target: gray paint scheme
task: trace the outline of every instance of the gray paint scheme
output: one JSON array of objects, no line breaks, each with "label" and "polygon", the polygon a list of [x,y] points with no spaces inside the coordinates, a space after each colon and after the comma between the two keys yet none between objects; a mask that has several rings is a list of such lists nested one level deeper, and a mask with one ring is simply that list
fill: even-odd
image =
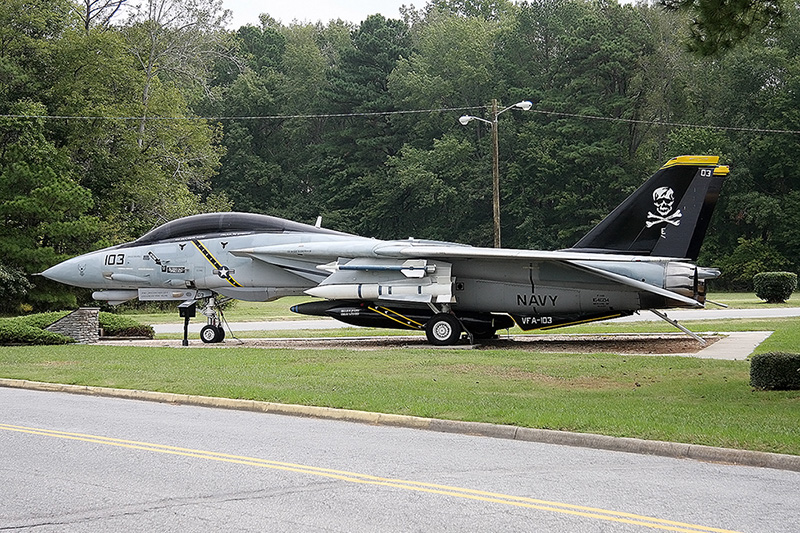
[{"label": "gray paint scheme", "polygon": [[[624,238],[613,235],[614,250],[589,248],[552,251],[482,248],[424,240],[381,241],[261,215],[234,213],[217,213],[180,219],[157,228],[139,240],[72,258],[45,271],[43,276],[74,286],[96,289],[95,299],[118,303],[132,298],[189,301],[209,298],[209,326],[218,327],[214,297],[219,296],[251,301],[266,301],[285,296],[307,294],[324,298],[330,303],[294,308],[301,313],[337,316],[337,309],[345,305],[349,323],[390,327],[456,329],[440,339],[429,331],[429,340],[436,344],[453,344],[462,332],[493,335],[499,324],[497,315],[510,316],[525,330],[628,315],[639,310],[704,306],[705,280],[718,276],[718,271],[698,267],[681,256],[655,257],[647,254],[640,239],[635,256],[624,252]],[[605,238],[599,227],[620,227],[618,217],[630,219],[634,211],[640,214],[641,229],[632,228],[632,242],[644,235],[655,242],[652,249],[685,251],[702,237],[728,167],[719,167],[714,156],[685,156],[671,160],[582,241],[594,247]],[[686,191],[669,217],[656,217],[653,188],[675,182],[674,189]],[[714,186],[695,187],[695,181],[716,179]],[[706,222],[695,227],[680,222],[702,219]],[[404,327],[398,323],[397,315],[410,318]],[[390,316],[375,308],[380,306],[390,310]]]}]

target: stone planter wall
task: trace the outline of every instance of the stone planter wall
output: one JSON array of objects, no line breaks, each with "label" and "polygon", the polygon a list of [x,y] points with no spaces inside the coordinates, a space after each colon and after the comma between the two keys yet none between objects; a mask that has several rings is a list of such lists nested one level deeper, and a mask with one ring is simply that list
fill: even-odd
[{"label": "stone planter wall", "polygon": [[88,344],[98,342],[100,337],[99,316],[99,308],[80,308],[45,328],[46,330],[72,337],[78,344]]}]

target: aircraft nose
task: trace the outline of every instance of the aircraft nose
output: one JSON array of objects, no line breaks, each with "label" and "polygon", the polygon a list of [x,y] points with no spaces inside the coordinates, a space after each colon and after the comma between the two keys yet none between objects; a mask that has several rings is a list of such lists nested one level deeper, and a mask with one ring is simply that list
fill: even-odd
[{"label": "aircraft nose", "polygon": [[83,286],[82,280],[85,273],[86,265],[81,263],[80,258],[73,258],[58,264],[46,270],[40,274],[47,278],[64,284],[76,286]]}]

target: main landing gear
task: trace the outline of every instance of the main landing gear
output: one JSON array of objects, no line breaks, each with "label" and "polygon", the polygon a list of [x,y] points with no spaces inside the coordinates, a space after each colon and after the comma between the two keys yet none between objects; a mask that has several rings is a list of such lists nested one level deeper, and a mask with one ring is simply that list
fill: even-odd
[{"label": "main landing gear", "polygon": [[505,327],[509,325],[496,323],[495,319],[487,320],[477,320],[466,317],[462,319],[451,313],[446,307],[441,310],[431,306],[435,313],[425,324],[426,337],[429,343],[436,346],[451,346],[457,344],[463,332],[467,335],[470,344],[474,344],[476,340],[486,340],[495,338],[498,327]]},{"label": "main landing gear", "polygon": [[460,338],[463,329],[461,323],[454,315],[447,313],[436,313],[425,325],[425,330],[427,339],[430,344],[437,346],[444,346],[455,345]]}]

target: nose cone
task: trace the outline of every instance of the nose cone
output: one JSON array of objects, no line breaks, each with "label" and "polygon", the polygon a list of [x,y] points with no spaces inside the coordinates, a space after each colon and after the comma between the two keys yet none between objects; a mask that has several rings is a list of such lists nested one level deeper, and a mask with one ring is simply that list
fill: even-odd
[{"label": "nose cone", "polygon": [[81,287],[91,288],[91,283],[86,278],[86,263],[85,258],[81,256],[60,263],[48,269],[41,273],[44,277],[64,284]]}]

